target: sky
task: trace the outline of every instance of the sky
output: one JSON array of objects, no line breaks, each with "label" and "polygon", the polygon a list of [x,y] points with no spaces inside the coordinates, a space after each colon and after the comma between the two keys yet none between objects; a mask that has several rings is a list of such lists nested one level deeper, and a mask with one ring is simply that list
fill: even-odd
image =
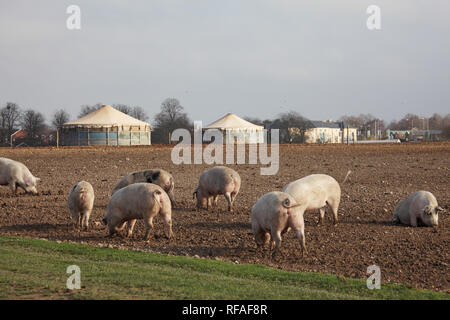
[{"label": "sky", "polygon": [[[427,117],[435,113],[450,114],[450,1],[446,0],[370,0],[327,1],[271,0],[152,0],[40,1],[0,0],[0,107],[10,101],[18,103],[22,109],[38,109],[49,121],[56,110],[65,108],[74,120],[83,104],[129,104],[143,107],[151,119],[160,109],[161,102],[168,97],[177,98],[192,120],[201,120],[207,125],[230,111],[238,115],[267,119],[274,118],[281,112],[293,110],[312,120],[338,119],[342,115],[372,114],[387,121],[402,118],[407,112]],[[65,10],[75,3],[81,10],[81,30],[69,30],[65,24],[70,15]],[[370,15],[366,11],[370,5],[378,5],[381,15],[381,30],[369,30],[365,24]]]}]

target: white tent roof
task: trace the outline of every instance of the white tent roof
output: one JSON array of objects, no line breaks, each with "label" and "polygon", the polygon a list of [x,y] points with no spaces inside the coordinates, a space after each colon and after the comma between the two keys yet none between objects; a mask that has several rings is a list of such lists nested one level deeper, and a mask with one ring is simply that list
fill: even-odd
[{"label": "white tent roof", "polygon": [[256,125],[249,122],[239,117],[232,113],[228,113],[228,114],[214,122],[203,128],[206,129],[219,129],[223,130],[228,129],[247,129],[262,130],[265,128],[262,126]]},{"label": "white tent roof", "polygon": [[105,105],[98,109],[76,120],[62,124],[63,127],[106,127],[127,126],[152,127],[149,123],[144,122],[134,118],[114,108],[109,105]]}]

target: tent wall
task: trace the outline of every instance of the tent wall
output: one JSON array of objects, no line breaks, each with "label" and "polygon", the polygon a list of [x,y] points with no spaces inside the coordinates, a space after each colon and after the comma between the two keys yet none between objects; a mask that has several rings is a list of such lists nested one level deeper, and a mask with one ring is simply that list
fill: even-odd
[{"label": "tent wall", "polygon": [[133,131],[128,130],[122,131],[117,128],[103,128],[99,129],[93,128],[69,128],[61,130],[60,136],[61,145],[70,146],[107,145],[115,146],[120,145],[120,146],[133,145],[150,145],[151,143],[149,130],[145,130]]},{"label": "tent wall", "polygon": [[233,139],[235,143],[249,144],[256,143],[264,143],[264,131],[262,130],[243,130],[237,129],[239,130],[226,130],[225,133],[225,139],[222,141],[226,141],[228,143],[233,143]]}]

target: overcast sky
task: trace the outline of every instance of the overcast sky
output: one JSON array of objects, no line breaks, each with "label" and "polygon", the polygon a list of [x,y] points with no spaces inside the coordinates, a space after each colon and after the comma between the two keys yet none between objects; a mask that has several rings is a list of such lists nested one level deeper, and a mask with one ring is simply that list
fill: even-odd
[{"label": "overcast sky", "polygon": [[[56,109],[64,108],[75,118],[82,104],[107,104],[122,103],[142,106],[151,118],[158,112],[162,101],[168,97],[178,98],[192,120],[203,120],[205,126],[228,112],[265,119],[275,117],[279,112],[294,110],[312,120],[335,119],[345,114],[371,113],[388,121],[401,118],[407,111],[428,117],[435,112],[445,114],[450,113],[450,0],[374,0],[330,1],[268,0],[230,0],[64,1],[15,1],[0,0],[0,107],[8,101],[16,102],[24,109],[31,108],[41,111],[48,120]],[[381,30],[369,31],[366,26],[367,8],[371,3],[381,7]],[[66,29],[67,7],[76,3],[81,9],[81,30]]]}]

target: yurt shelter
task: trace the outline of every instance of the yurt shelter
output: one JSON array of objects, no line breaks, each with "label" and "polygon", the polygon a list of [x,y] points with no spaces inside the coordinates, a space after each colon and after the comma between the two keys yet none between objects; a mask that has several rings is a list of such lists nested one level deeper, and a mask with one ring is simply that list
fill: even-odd
[{"label": "yurt shelter", "polygon": [[100,108],[74,121],[67,122],[60,127],[60,135],[61,145],[71,146],[102,145],[122,146],[123,145],[151,145],[151,133],[152,129],[150,124],[134,118],[108,105],[105,105]]},{"label": "yurt shelter", "polygon": [[217,129],[221,131],[224,135],[224,142],[230,143],[234,140],[238,143],[264,143],[264,127],[262,126],[256,125],[245,120],[232,113],[228,113],[228,114],[214,122],[203,128],[204,130],[211,129]]}]

